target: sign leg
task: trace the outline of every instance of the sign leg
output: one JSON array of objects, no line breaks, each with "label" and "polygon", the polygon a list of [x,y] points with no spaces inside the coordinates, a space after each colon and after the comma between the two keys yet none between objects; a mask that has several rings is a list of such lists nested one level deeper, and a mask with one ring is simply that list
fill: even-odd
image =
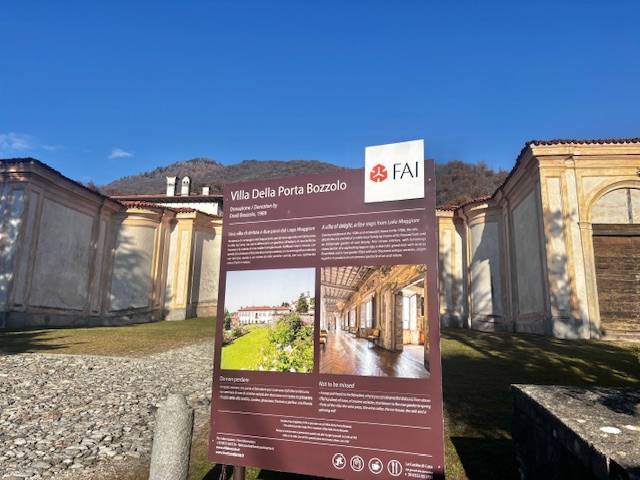
[{"label": "sign leg", "polygon": [[234,466],[233,473],[233,480],[245,480],[245,467],[243,466]]}]

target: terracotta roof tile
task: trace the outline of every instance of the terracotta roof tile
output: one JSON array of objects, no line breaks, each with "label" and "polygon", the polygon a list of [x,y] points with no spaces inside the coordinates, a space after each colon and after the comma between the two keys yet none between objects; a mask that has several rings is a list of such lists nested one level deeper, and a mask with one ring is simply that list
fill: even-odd
[{"label": "terracotta roof tile", "polygon": [[159,203],[151,202],[137,201],[119,200],[112,197],[112,199],[127,208],[142,208],[161,209],[171,211],[177,213],[189,213],[198,212],[204,215],[206,215],[212,218],[220,218],[220,217],[204,212],[198,210],[194,208],[174,207],[170,207],[163,205]]},{"label": "terracotta roof tile", "polygon": [[142,201],[149,200],[176,203],[195,202],[220,201],[224,196],[220,194],[200,195],[194,195],[184,196],[178,195],[174,196],[170,196],[159,194],[138,194],[136,195],[114,195],[111,197],[119,200]]},{"label": "terracotta roof tile", "polygon": [[175,210],[156,203],[139,201],[124,201],[116,199],[112,197],[115,201],[128,208],[149,208],[173,210]]},{"label": "terracotta roof tile", "polygon": [[599,139],[561,139],[539,140],[532,140],[525,143],[525,148],[531,145],[544,145],[581,144],[631,144],[640,143],[640,137],[635,137],[631,138],[621,138]]}]

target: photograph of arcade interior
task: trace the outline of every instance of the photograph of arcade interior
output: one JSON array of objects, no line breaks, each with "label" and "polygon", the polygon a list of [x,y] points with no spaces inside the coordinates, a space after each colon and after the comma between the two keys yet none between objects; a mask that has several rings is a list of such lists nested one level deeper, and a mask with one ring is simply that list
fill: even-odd
[{"label": "photograph of arcade interior", "polygon": [[428,329],[425,314],[425,265],[394,265],[390,266],[347,266],[325,267],[321,269],[320,373],[412,378],[428,378],[428,356],[427,345]]}]

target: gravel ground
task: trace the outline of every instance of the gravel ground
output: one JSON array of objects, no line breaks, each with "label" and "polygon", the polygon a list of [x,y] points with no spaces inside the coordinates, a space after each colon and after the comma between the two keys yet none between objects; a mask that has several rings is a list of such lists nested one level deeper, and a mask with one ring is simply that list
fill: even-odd
[{"label": "gravel ground", "polygon": [[196,423],[200,425],[207,421],[209,413],[213,348],[208,342],[142,358],[131,358],[46,354],[24,354],[0,356],[0,479],[101,479],[113,477],[116,472],[145,464],[150,457],[155,413],[159,404],[172,392],[184,393],[196,412]]}]

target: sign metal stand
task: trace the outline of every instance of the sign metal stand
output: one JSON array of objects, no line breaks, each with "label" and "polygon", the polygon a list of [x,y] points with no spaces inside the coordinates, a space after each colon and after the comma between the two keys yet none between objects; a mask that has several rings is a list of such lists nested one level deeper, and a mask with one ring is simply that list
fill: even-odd
[{"label": "sign metal stand", "polygon": [[234,466],[233,469],[233,480],[245,480],[245,467],[243,466]]}]

